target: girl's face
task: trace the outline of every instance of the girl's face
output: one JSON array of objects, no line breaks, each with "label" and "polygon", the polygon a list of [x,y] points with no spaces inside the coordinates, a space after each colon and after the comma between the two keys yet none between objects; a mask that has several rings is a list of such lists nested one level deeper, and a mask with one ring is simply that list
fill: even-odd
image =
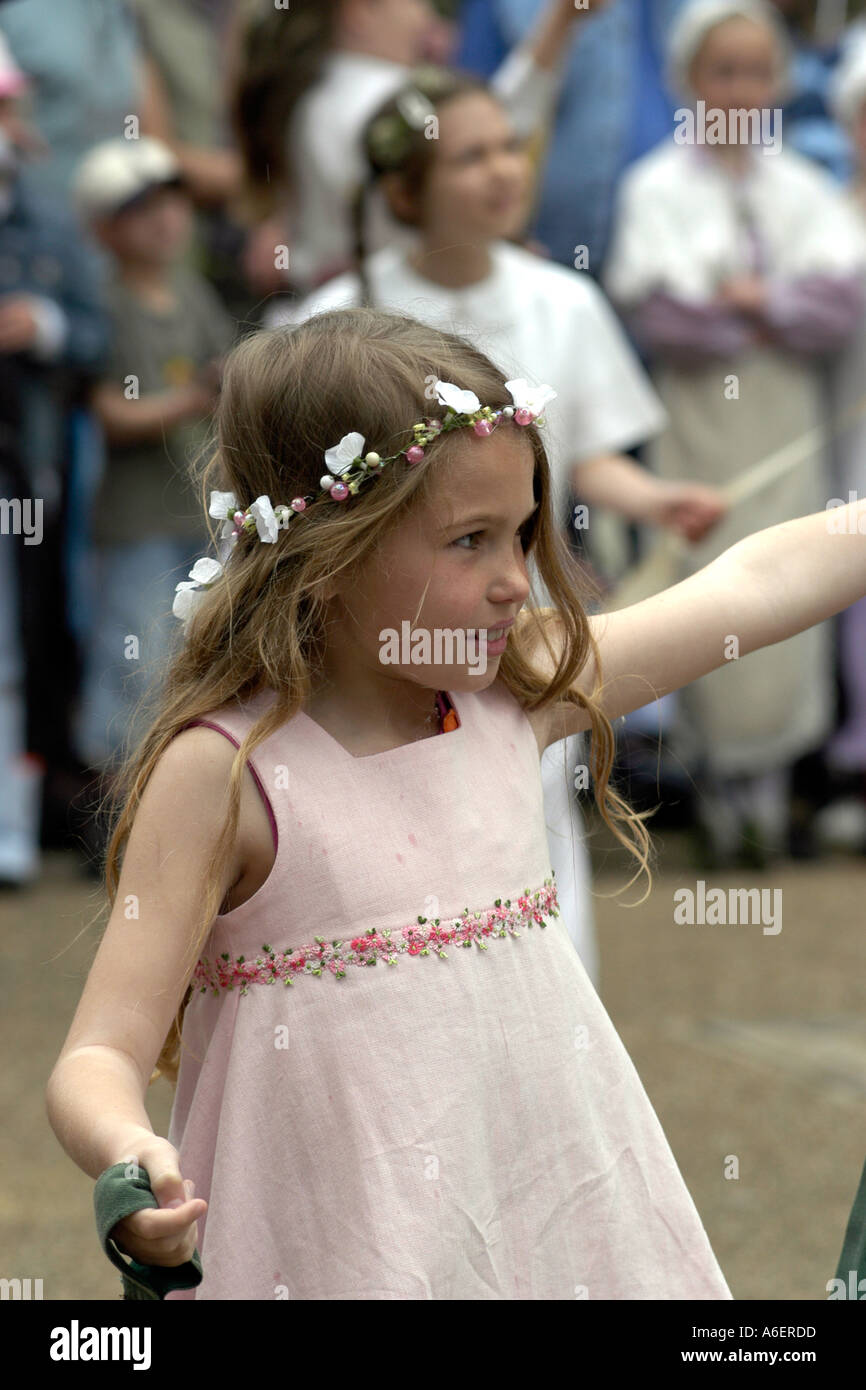
[{"label": "girl's face", "polygon": [[423,231],[438,243],[447,244],[456,241],[481,241],[520,235],[528,218],[533,170],[522,139],[516,134],[500,102],[484,93],[469,93],[446,102],[439,114],[438,138],[432,142],[435,152],[417,202],[418,222]]},{"label": "girl's face", "polygon": [[761,25],[745,18],[732,17],[713,28],[699,49],[691,68],[691,81],[697,97],[705,102],[707,107],[724,110],[771,108],[776,100],[780,76],[779,59],[773,34]]},{"label": "girl's face", "polygon": [[[453,442],[454,456],[445,461],[428,500],[414,508],[340,588],[330,638],[349,645],[336,659],[341,670],[349,671],[360,662],[376,678],[411,682],[427,689],[478,692],[494,682],[508,638],[484,641],[449,639],[445,632],[485,629],[489,632],[513,623],[530,591],[523,541],[536,506],[533,494],[534,460],[530,443],[520,436],[520,427],[503,421],[488,438],[478,438],[467,429]],[[413,650],[397,651],[384,634],[392,631],[402,638],[404,622],[415,636]],[[417,633],[428,632],[427,651]]]}]

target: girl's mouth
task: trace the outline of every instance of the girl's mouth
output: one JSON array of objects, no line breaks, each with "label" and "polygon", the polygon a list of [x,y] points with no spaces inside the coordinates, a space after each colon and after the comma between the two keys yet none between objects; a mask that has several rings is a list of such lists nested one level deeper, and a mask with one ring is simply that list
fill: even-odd
[{"label": "girl's mouth", "polygon": [[[513,625],[513,619],[507,623],[485,629],[477,629],[474,636],[475,643],[479,650],[485,650],[490,655],[497,655],[502,653],[506,647],[510,630]],[[486,642],[484,636],[486,632]]]}]

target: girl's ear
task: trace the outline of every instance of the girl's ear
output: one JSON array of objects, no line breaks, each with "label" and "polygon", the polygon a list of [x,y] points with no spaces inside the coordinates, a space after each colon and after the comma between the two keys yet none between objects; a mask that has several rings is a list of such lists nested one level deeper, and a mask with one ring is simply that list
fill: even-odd
[{"label": "girl's ear", "polygon": [[417,225],[419,217],[418,200],[415,191],[410,188],[404,176],[398,172],[390,172],[382,176],[380,181],[389,209],[399,221],[412,226]]}]

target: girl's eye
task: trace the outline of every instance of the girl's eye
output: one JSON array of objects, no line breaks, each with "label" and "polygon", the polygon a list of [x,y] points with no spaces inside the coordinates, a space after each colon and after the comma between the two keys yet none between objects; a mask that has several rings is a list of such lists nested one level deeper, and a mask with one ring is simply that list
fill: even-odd
[{"label": "girl's eye", "polygon": [[[533,540],[534,526],[534,516],[526,522],[514,533],[520,540],[522,549],[526,552]],[[450,543],[454,546],[459,548],[474,549],[478,548],[475,540],[485,534],[483,529],[472,533],[467,533]],[[469,545],[463,546],[463,541],[469,541]]]}]

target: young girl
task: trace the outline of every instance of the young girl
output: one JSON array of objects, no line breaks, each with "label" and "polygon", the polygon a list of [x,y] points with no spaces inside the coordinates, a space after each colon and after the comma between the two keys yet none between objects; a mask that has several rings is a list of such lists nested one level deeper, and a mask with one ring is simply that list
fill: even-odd
[{"label": "young girl", "polygon": [[[440,23],[428,0],[294,0],[292,5],[249,20],[243,28],[231,99],[234,127],[244,163],[248,208],[265,218],[256,239],[263,272],[274,267],[274,244],[289,245],[288,282],[304,293],[352,265],[351,204],[365,170],[359,135],[370,114],[405,82],[410,67],[431,58],[433,45],[441,46]],[[512,50],[491,81],[526,136],[543,127],[553,108],[569,46],[590,8],[577,9],[571,0],[546,0],[531,36]],[[411,243],[413,235],[391,217],[382,199],[372,200],[369,232],[372,244]]]},{"label": "young girl", "polygon": [[[580,497],[586,521],[579,532],[595,565],[603,570],[618,537],[604,532],[605,508],[627,519],[670,526],[697,540],[725,509],[717,491],[706,487],[657,479],[620,452],[658,433],[666,423],[663,408],[601,291],[589,276],[548,261],[508,240],[523,233],[534,180],[526,148],[499,99],[480,82],[442,69],[425,68],[374,114],[362,137],[368,171],[355,207],[357,272],[337,277],[297,304],[281,299],[265,317],[269,326],[302,322],[320,310],[369,303],[408,313],[432,326],[461,333],[513,377],[557,382],[557,398],[549,405],[547,438],[556,522],[568,527],[570,494]],[[561,901],[585,967],[598,987],[598,954],[593,930],[590,865],[577,791],[585,755],[580,738],[548,751],[543,761],[546,819]],[[367,206],[380,185],[393,215],[417,230],[417,249],[393,245],[366,256]],[[437,122],[437,139],[425,138],[431,115]]]},{"label": "young girl", "polygon": [[[539,754],[552,742],[591,729],[595,797],[608,824],[648,868],[646,826],[608,786],[615,717],[720,665],[732,630],[744,655],[822,620],[866,593],[866,544],[855,525],[866,504],[846,507],[847,533],[829,535],[823,512],[744,540],[691,579],[658,597],[602,618],[587,618],[551,513],[549,470],[537,418],[550,390],[511,381],[463,339],[369,308],[323,314],[296,328],[251,334],[229,354],[218,412],[219,444],[201,480],[222,527],[221,561],[202,561],[181,595],[187,637],[167,675],[160,710],[129,768],[128,797],[108,850],[109,923],[47,1093],[48,1115],[62,1146],[91,1177],[133,1158],[147,1173],[160,1209],[136,1212],[113,1227],[118,1245],[144,1266],[177,1266],[191,1256],[200,1230],[204,1281],[178,1296],[208,1299],[730,1299],[730,1294],[649,1099],[557,916],[543,817]],[[153,1068],[175,1076],[177,1088],[167,1139],[154,1135],[142,1100]],[[524,616],[530,554],[557,608]],[[465,651],[444,651],[445,633],[469,635]],[[411,628],[411,652],[393,642]]]},{"label": "young girl", "polygon": [[[697,476],[714,485],[815,430],[819,444],[798,468],[729,515],[691,555],[688,568],[697,568],[748,532],[818,509],[832,496],[819,435],[826,423],[821,374],[827,354],[852,335],[863,312],[861,270],[866,261],[866,240],[828,175],[783,145],[781,124],[770,120],[784,87],[784,33],[772,8],[751,0],[699,0],[684,10],[671,35],[672,81],[694,101],[694,121],[633,166],[623,179],[617,229],[605,276],[606,287],[650,352],[655,383],[670,416],[671,428],[647,449],[649,465],[663,477]],[[719,864],[736,855],[749,821],[756,859],[788,848],[790,764],[819,745],[832,729],[834,706],[832,631],[821,626],[748,664],[734,660],[689,690],[683,704],[695,746],[686,761],[701,755],[699,811],[711,853]]]}]

